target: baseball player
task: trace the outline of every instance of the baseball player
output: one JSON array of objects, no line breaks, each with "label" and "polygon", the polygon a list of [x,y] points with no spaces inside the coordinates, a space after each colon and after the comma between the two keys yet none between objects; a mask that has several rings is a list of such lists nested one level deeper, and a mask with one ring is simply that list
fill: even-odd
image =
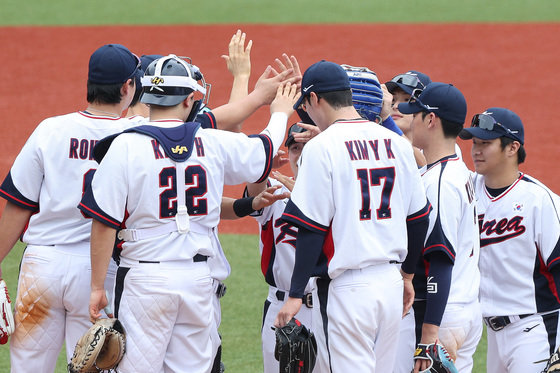
[{"label": "baseball player", "polygon": [[212,229],[218,224],[223,185],[262,181],[270,172],[272,157],[282,143],[288,117],[298,96],[296,86],[288,84],[279,87],[278,94],[271,106],[272,115],[269,125],[259,136],[253,137],[223,131],[200,129],[197,123],[183,123],[192,110],[195,92],[204,93],[206,88],[198,83],[196,72],[189,63],[173,55],[152,62],[142,80],[144,92],[141,101],[150,104],[150,123],[105,141],[110,144],[95,176],[80,205],[81,210],[95,218],[92,227],[92,289],[90,301],[90,316],[92,320],[100,317],[100,311],[106,304],[104,280],[116,229],[123,224],[127,227],[118,234],[124,241],[115,289],[115,312],[127,331],[127,352],[118,369],[123,372],[150,372],[166,370],[178,372],[210,372],[213,360],[211,333],[213,327],[213,285],[207,259],[216,255]]},{"label": "baseball player", "polygon": [[[253,215],[259,224],[260,240],[259,244],[261,257],[261,270],[269,288],[268,296],[264,303],[263,320],[261,331],[264,369],[264,373],[277,373],[279,369],[279,364],[274,355],[275,343],[275,334],[273,326],[276,315],[288,298],[288,294],[295,258],[295,241],[297,234],[297,228],[283,221],[281,217],[293,187],[293,180],[279,173],[275,173],[275,179],[270,178],[262,183],[256,184],[248,184],[246,192],[248,196],[254,196],[261,192],[268,184],[277,188],[275,195],[285,197]],[[297,163],[302,151],[304,144],[295,142],[294,133],[306,131],[301,127],[293,123],[288,132],[288,136],[284,145],[288,148],[288,159],[295,179],[298,173]],[[311,284],[308,284],[305,289],[303,300],[304,305],[295,317],[306,326],[311,327],[312,323],[311,309],[312,305]]]},{"label": "baseball player", "polygon": [[[430,77],[425,74],[415,70],[411,70],[403,74],[399,74],[384,84],[384,104],[387,102],[383,109],[381,114],[382,118],[388,116],[394,120],[396,124],[402,131],[404,136],[412,143],[412,133],[411,131],[412,115],[405,115],[398,110],[398,104],[407,102],[414,91],[421,92],[431,81]],[[426,165],[426,160],[420,149],[413,147],[416,161],[418,166],[422,167]]]},{"label": "baseball player", "polygon": [[[413,145],[422,150],[428,164],[421,171],[427,197],[433,208],[423,254],[414,277],[415,293],[414,313],[416,318],[417,342],[427,345],[440,342],[446,348],[459,372],[472,372],[473,356],[482,333],[482,324],[478,296],[480,277],[478,262],[480,248],[476,215],[474,189],[471,174],[464,163],[455,153],[456,137],[463,128],[467,107],[463,94],[453,85],[442,83],[429,83],[418,96],[414,95],[408,103],[402,103],[397,107],[402,114],[414,116],[411,125]],[[415,373],[429,368],[429,362],[421,360],[416,362]],[[406,356],[413,356],[412,348]],[[415,322],[411,318],[406,321]]]},{"label": "baseball player", "polygon": [[524,162],[526,155],[524,144],[524,128],[520,117],[509,109],[493,107],[473,117],[471,127],[463,130],[459,136],[464,139],[473,139],[471,153],[476,173],[474,181],[480,236],[480,303],[488,334],[487,371],[495,373],[510,372],[542,372],[548,358],[558,346],[558,326],[560,302],[557,291],[560,287],[560,244],[559,197],[534,178],[519,171],[519,165]]},{"label": "baseball player", "polygon": [[[421,180],[414,162],[411,146],[405,139],[378,125],[362,118],[353,106],[349,77],[340,65],[323,60],[309,67],[302,78],[302,96],[294,107],[301,106],[322,131],[305,146],[301,155],[298,176],[292,195],[283,215],[284,220],[298,227],[295,262],[288,299],[275,320],[275,326],[282,327],[301,309],[304,292],[310,276],[317,277],[313,297],[313,329],[317,336],[318,352],[316,372],[390,372],[393,368],[399,324],[403,309],[410,306],[413,297],[411,279],[427,228],[429,209]],[[404,261],[401,275],[397,263]]]},{"label": "baseball player", "polygon": [[[62,344],[66,340],[66,358],[70,359],[77,341],[91,326],[87,310],[90,266],[89,245],[91,219],[81,213],[76,207],[97,166],[93,158],[93,148],[97,141],[109,135],[127,128],[131,122],[120,117],[131,101],[135,91],[135,78],[139,72],[139,59],[122,45],[108,44],[97,49],[90,57],[87,87],[88,107],[82,111],[46,119],[38,125],[21,150],[0,189],[0,195],[8,201],[0,222],[0,260],[4,259],[22,233],[22,241],[27,245],[22,259],[15,310],[15,332],[12,338],[10,351],[12,372],[53,372]],[[105,284],[111,294],[116,265],[111,262]]]},{"label": "baseball player", "polygon": [[385,107],[381,114],[382,118],[391,117],[409,140],[412,141],[411,125],[413,117],[410,115],[401,113],[398,108],[399,103],[408,103],[413,91],[419,89],[421,92],[431,81],[430,76],[418,71],[412,70],[402,74],[397,75],[384,84],[387,92],[391,94],[387,96],[392,99],[390,109],[388,111]]}]

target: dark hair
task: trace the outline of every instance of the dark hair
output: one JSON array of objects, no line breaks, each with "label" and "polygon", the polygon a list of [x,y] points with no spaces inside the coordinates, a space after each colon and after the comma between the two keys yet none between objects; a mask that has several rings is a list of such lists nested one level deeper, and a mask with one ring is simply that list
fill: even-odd
[{"label": "dark hair", "polygon": [[139,102],[141,94],[142,94],[142,90],[141,85],[139,89],[138,86],[138,82],[135,83],[137,83],[137,87],[136,88],[135,93],[132,100],[130,104],[130,106],[134,106],[135,105]]},{"label": "dark hair", "polygon": [[[353,106],[352,95],[351,90],[341,90],[339,91],[332,91],[328,92],[318,93],[317,94],[318,99],[323,99],[334,109],[339,109],[344,107]],[[309,96],[307,96],[303,99],[309,101]]]},{"label": "dark hair", "polygon": [[[463,128],[463,124],[461,124],[449,121],[440,117],[439,117],[441,121],[443,133],[445,138],[456,138]],[[422,114],[422,119],[423,119],[427,116],[429,112],[427,111],[423,111]]]},{"label": "dark hair", "polygon": [[[524,148],[523,144],[520,143],[520,146],[517,152],[517,163],[520,164],[524,162],[526,158],[526,152]],[[500,139],[501,149],[504,150],[506,146],[513,143],[514,141],[518,141],[508,137],[502,136]]]},{"label": "dark hair", "polygon": [[[111,84],[101,84],[91,83],[88,79],[87,86],[87,101],[90,103],[112,104],[116,104],[120,103],[122,98],[120,91],[123,83]],[[131,82],[129,83],[131,86],[135,84],[135,80],[131,78]]]}]

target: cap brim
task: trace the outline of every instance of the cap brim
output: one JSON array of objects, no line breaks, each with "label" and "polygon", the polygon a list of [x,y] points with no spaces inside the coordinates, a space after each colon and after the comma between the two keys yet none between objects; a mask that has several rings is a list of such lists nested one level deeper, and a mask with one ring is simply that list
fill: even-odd
[{"label": "cap brim", "polygon": [[300,97],[294,105],[293,108],[295,110],[297,110],[300,106],[305,96],[303,95],[300,96]]},{"label": "cap brim", "polygon": [[485,140],[492,140],[504,136],[503,134],[494,131],[490,131],[477,127],[471,127],[462,130],[459,134],[459,138],[466,140],[471,139],[474,137],[479,138]]},{"label": "cap brim", "polygon": [[289,147],[291,144],[295,142],[295,140],[293,136],[294,135],[289,135],[286,140],[284,144],[285,147]]},{"label": "cap brim", "polygon": [[412,102],[414,103],[400,103],[398,106],[398,110],[403,114],[414,114],[420,112],[424,110],[425,109],[416,102]]},{"label": "cap brim", "polygon": [[394,81],[390,81],[385,83],[386,86],[389,92],[389,93],[393,94],[394,91],[398,88],[399,88],[407,94],[411,95],[414,88],[411,87],[400,83],[392,82]]}]

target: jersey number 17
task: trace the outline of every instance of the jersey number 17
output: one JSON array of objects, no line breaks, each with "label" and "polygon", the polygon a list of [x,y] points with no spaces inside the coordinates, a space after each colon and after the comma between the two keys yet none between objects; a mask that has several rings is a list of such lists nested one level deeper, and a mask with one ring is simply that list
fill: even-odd
[{"label": "jersey number 17", "polygon": [[381,191],[381,196],[378,208],[376,210],[377,219],[387,219],[391,218],[390,198],[393,190],[395,175],[395,171],[394,167],[385,167],[387,168],[357,169],[357,178],[360,184],[362,199],[362,206],[359,212],[360,220],[370,220],[371,218],[370,186],[382,186]]}]

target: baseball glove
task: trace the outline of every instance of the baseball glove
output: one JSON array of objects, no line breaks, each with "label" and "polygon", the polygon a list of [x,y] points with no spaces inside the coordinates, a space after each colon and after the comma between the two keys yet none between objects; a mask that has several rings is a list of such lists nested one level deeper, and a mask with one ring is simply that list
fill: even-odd
[{"label": "baseball glove", "polygon": [[356,67],[345,64],[341,65],[348,75],[352,92],[352,98],[354,107],[361,116],[371,121],[375,121],[378,118],[382,108],[383,98],[383,92],[376,73],[365,67]]},{"label": "baseball glove", "polygon": [[560,371],[560,346],[550,357],[547,362],[546,366],[542,373],[559,373]]},{"label": "baseball glove", "polygon": [[115,369],[125,353],[126,338],[124,329],[121,323],[115,318],[98,319],[95,323],[80,339],[77,343],[73,356],[68,366],[68,373],[96,373],[102,371]]},{"label": "baseball glove", "polygon": [[429,368],[420,372],[441,373],[459,373],[444,346],[440,344],[434,343],[432,344],[418,344],[414,356],[414,360],[429,360],[430,364]]},{"label": "baseball glove", "polygon": [[276,337],[275,353],[275,358],[279,361],[280,373],[311,373],[316,362],[317,348],[316,340],[314,334],[307,329],[302,323],[293,317],[284,327],[276,329],[275,333]]},{"label": "baseball glove", "polygon": [[8,291],[6,284],[4,280],[0,279],[0,344],[6,344],[10,335],[14,333],[14,322],[10,299]]}]

